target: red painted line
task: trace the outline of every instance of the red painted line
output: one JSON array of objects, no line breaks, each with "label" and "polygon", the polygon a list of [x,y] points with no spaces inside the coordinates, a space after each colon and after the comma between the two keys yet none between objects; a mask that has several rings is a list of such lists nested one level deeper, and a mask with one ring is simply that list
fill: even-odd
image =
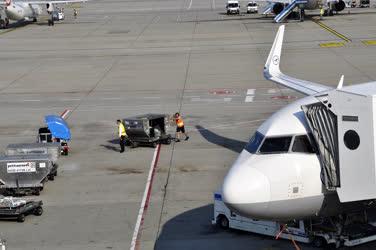
[{"label": "red painted line", "polygon": [[136,223],[134,233],[133,235],[130,249],[132,250],[136,250],[140,249],[140,240],[142,232],[142,227],[144,223],[144,219],[147,212],[151,197],[153,183],[155,174],[159,159],[161,146],[162,145],[158,144],[156,149],[154,155],[149,174],[146,184],[146,186],[143,199],[141,203],[141,205]]}]

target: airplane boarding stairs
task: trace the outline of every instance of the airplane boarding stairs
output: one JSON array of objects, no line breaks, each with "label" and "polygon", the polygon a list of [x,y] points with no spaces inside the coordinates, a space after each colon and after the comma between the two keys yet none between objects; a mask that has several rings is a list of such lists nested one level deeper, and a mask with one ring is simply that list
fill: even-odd
[{"label": "airplane boarding stairs", "polygon": [[309,1],[305,0],[294,0],[283,9],[274,19],[275,22],[278,23],[282,22],[296,7],[302,4],[305,4]]}]

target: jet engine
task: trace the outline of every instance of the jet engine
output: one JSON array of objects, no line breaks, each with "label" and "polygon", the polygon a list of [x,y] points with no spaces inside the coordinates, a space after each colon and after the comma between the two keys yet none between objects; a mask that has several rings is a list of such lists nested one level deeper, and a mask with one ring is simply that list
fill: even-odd
[{"label": "jet engine", "polygon": [[47,13],[51,14],[54,10],[54,8],[53,3],[47,3],[46,5]]},{"label": "jet engine", "polygon": [[340,0],[334,4],[334,10],[338,12],[344,10],[344,9],[346,6],[344,1]]},{"label": "jet engine", "polygon": [[277,15],[282,12],[284,8],[284,4],[282,3],[277,3],[273,5],[273,9],[272,9],[274,14]]}]

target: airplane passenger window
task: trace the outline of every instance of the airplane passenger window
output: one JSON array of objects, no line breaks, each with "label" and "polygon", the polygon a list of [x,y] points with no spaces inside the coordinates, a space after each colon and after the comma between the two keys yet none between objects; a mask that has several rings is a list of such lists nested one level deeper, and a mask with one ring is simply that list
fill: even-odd
[{"label": "airplane passenger window", "polygon": [[287,136],[289,137],[284,137],[266,138],[265,140],[259,151],[261,153],[283,153],[288,152],[292,138],[291,136]]},{"label": "airplane passenger window", "polygon": [[262,134],[256,131],[256,132],[253,136],[250,141],[246,146],[245,149],[250,153],[256,153],[264,137]]},{"label": "airplane passenger window", "polygon": [[306,135],[298,135],[300,136],[295,136],[294,143],[292,149],[293,152],[312,153],[315,153],[315,151]]}]

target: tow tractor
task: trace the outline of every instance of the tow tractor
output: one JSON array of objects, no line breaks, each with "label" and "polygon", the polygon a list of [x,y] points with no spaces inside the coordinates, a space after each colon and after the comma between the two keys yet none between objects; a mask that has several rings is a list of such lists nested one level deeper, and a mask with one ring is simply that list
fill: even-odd
[{"label": "tow tractor", "polygon": [[38,129],[37,143],[50,143],[59,142],[61,145],[61,154],[64,155],[68,155],[69,151],[68,141],[71,139],[71,135],[69,127],[65,120],[59,116],[55,115],[49,115],[45,116],[45,122],[47,126],[48,127],[42,127]]},{"label": "tow tractor", "polygon": [[342,246],[349,247],[359,245],[376,240],[376,223],[369,222],[367,210],[362,213],[348,214],[342,232],[339,232],[337,222],[334,218],[316,218],[312,219],[291,221],[286,223],[281,223],[274,221],[269,221],[247,218],[239,215],[227,208],[222,200],[222,196],[220,192],[214,192],[214,217],[211,223],[225,229],[236,229],[273,237],[292,240],[296,242],[311,244],[316,247],[324,247],[328,245],[338,248]]}]

